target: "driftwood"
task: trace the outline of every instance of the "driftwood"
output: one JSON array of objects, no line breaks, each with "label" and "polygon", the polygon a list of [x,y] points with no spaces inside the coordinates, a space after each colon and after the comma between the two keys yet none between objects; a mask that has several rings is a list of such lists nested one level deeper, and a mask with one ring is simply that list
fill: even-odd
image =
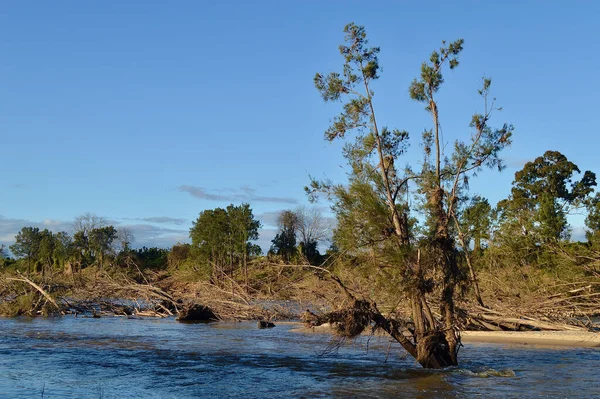
[{"label": "driftwood", "polygon": [[125,276],[117,279],[103,273],[90,282],[76,288],[72,295],[72,299],[69,304],[70,308],[80,313],[93,312],[99,309],[115,315],[131,315],[135,314],[147,317],[161,317],[172,316],[179,312],[179,305],[176,299],[170,294],[144,280],[146,284],[139,284]]},{"label": "driftwood", "polygon": [[24,282],[30,285],[31,286],[43,295],[48,301],[54,305],[59,312],[60,314],[64,315],[64,313],[62,309],[52,297],[42,288],[40,286],[29,279],[21,275],[19,276],[21,277],[17,278],[7,277],[6,280],[11,281],[15,281]]}]

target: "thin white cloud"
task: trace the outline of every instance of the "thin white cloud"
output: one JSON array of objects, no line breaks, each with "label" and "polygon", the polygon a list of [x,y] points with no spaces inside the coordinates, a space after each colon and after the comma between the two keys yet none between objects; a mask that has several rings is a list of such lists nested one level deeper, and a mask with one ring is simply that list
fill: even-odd
[{"label": "thin white cloud", "polygon": [[148,222],[153,223],[165,224],[182,225],[189,222],[189,220],[180,218],[175,218],[164,216],[157,216],[153,217],[140,218],[136,219],[136,220]]},{"label": "thin white cloud", "polygon": [[265,202],[276,203],[297,204],[298,200],[296,198],[288,197],[266,196],[257,195],[256,190],[247,186],[243,186],[239,188],[229,188],[217,190],[208,190],[202,187],[187,185],[182,185],[177,189],[181,192],[185,192],[197,198],[202,199],[216,201],[247,202]]},{"label": "thin white cloud", "polygon": [[267,226],[276,227],[277,225],[277,220],[281,211],[268,211],[270,212],[266,212],[256,215],[256,219],[260,220],[263,226]]},{"label": "thin white cloud", "polygon": [[126,227],[132,232],[134,237],[133,246],[138,247],[144,246],[149,247],[169,248],[179,242],[189,242],[189,229],[174,229],[157,226],[146,224],[128,224],[116,226],[117,230],[120,227]]}]

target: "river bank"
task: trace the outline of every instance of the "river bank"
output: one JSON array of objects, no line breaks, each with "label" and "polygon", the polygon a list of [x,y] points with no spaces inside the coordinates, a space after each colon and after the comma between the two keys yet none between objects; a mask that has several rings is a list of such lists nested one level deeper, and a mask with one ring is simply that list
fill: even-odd
[{"label": "river bank", "polygon": [[[600,332],[562,331],[461,331],[461,341],[464,343],[482,343],[505,344],[527,345],[542,346],[555,346],[585,348],[600,348]],[[331,325],[326,324],[316,327],[307,327],[300,323],[290,322],[291,332],[310,334],[333,334],[334,332]],[[366,331],[364,334],[369,335]]]}]

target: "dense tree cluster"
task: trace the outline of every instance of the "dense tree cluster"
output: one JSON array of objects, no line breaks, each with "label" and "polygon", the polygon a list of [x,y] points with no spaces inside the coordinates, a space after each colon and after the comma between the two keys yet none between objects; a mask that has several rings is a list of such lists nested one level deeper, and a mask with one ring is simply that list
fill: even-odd
[{"label": "dense tree cluster", "polygon": [[249,204],[244,204],[237,206],[231,204],[224,209],[218,208],[202,211],[196,221],[194,221],[190,231],[193,253],[200,264],[204,267],[204,271],[214,279],[219,281],[226,275],[233,277],[236,271],[240,270],[246,280],[248,275],[248,261],[250,257],[261,253],[260,247],[252,242],[258,239],[258,231],[261,225],[255,218]]},{"label": "dense tree cluster", "polygon": [[73,237],[64,231],[55,233],[47,229],[41,230],[37,227],[23,227],[15,237],[15,243],[9,247],[12,254],[18,261],[8,261],[5,252],[3,258],[4,266],[24,267],[28,272],[45,274],[62,271],[70,274],[91,266],[101,269],[107,266],[126,267],[134,265],[140,268],[152,268],[157,269],[166,268],[167,263],[168,250],[156,248],[143,248],[135,250],[129,247],[134,238],[130,231],[126,228],[118,230],[104,219],[93,214],[88,213],[77,218],[73,225],[74,232]]}]

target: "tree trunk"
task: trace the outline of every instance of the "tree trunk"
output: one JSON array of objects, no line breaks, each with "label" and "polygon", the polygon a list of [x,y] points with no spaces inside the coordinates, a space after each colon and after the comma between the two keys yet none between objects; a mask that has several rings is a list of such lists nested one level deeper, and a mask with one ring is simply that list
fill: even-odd
[{"label": "tree trunk", "polygon": [[[422,294],[415,294],[410,302],[413,312],[413,320],[415,325],[414,336],[416,350],[415,359],[425,368],[430,368],[437,369],[457,365],[457,350],[459,343],[458,339],[453,328],[447,331],[447,322],[443,319],[442,324],[445,328],[440,329],[435,323],[432,317],[431,312]],[[446,314],[453,314],[453,312],[446,312]]]}]

